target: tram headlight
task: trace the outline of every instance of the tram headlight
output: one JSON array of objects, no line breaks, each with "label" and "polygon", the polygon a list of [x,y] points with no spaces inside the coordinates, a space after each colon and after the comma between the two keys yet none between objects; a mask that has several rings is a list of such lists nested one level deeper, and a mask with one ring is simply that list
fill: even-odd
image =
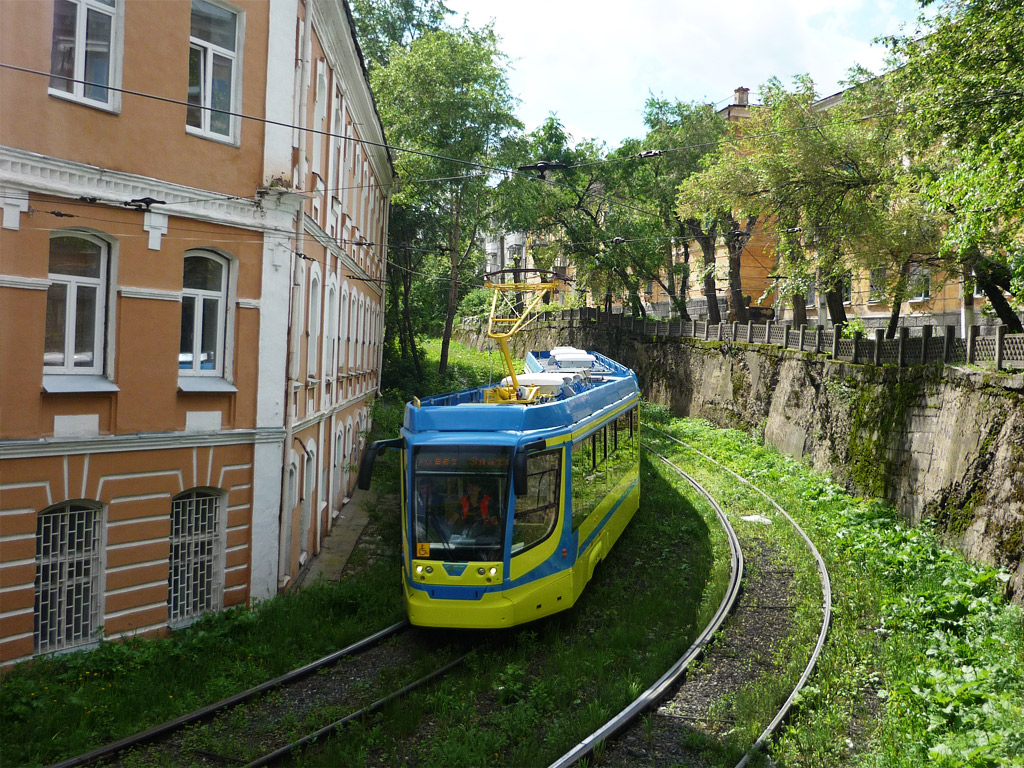
[{"label": "tram headlight", "polygon": [[497,569],[497,568],[492,566],[489,571],[490,575],[492,576],[496,575]]},{"label": "tram headlight", "polygon": [[482,576],[485,574],[485,570],[483,567],[479,567],[478,570],[478,574]]},{"label": "tram headlight", "polygon": [[419,574],[423,572],[423,566],[421,565],[417,565],[416,568],[416,573]]},{"label": "tram headlight", "polygon": [[425,570],[427,574],[431,574],[433,573],[433,569],[432,566],[428,566],[430,565],[426,566]]}]

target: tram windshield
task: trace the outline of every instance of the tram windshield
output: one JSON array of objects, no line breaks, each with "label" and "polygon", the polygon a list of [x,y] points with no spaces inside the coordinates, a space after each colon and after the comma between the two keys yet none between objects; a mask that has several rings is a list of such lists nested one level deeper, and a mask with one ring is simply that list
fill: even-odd
[{"label": "tram windshield", "polygon": [[414,542],[413,554],[416,558],[452,561],[487,560],[502,560],[503,540],[508,501],[511,451],[508,447],[465,445],[446,446],[425,446],[416,449],[414,456],[413,500],[408,506],[411,512]]}]

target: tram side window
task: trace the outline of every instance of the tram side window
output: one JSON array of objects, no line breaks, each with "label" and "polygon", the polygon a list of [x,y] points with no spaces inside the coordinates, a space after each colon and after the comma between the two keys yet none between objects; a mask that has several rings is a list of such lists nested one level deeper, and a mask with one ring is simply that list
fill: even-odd
[{"label": "tram side window", "polygon": [[593,464],[592,443],[589,437],[572,446],[572,526],[575,531],[598,503],[600,497],[593,485]]},{"label": "tram side window", "polygon": [[562,449],[555,449],[532,454],[528,457],[527,468],[528,490],[525,496],[517,496],[513,524],[511,553],[514,555],[539,543],[547,538],[554,529],[559,509],[562,465]]},{"label": "tram side window", "polygon": [[635,408],[614,421],[597,430],[572,446],[573,479],[572,484],[572,504],[573,530],[577,529],[583,521],[618,484],[631,473],[635,473],[637,458],[637,411]]}]

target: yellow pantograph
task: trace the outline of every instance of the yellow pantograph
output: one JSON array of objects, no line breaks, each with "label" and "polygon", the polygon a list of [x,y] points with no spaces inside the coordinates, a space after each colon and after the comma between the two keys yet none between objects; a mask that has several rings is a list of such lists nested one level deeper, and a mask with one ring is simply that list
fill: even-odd
[{"label": "yellow pantograph", "polygon": [[535,316],[536,310],[546,296],[556,294],[563,279],[555,273],[542,270],[517,270],[520,275],[525,272],[539,275],[541,280],[537,282],[493,282],[491,278],[503,274],[511,274],[514,270],[502,270],[485,274],[485,286],[493,291],[487,335],[498,343],[510,381],[508,385],[500,384],[485,391],[485,403],[528,404],[537,401],[538,386],[520,386],[510,353],[508,341],[526,325]]}]

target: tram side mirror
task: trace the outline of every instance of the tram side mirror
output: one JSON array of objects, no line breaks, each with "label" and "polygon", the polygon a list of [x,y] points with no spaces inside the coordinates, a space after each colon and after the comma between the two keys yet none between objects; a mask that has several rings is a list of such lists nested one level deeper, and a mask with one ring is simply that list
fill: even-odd
[{"label": "tram side mirror", "polygon": [[515,456],[513,463],[513,485],[516,496],[522,496],[528,494],[528,485],[527,462],[529,454],[535,451],[544,449],[547,441],[541,440],[520,447]]},{"label": "tram side mirror", "polygon": [[393,439],[376,441],[370,444],[362,458],[357,481],[357,487],[362,490],[368,490],[370,487],[373,468],[379,451],[390,448],[399,449],[403,449],[405,446],[404,438],[397,438]]}]

